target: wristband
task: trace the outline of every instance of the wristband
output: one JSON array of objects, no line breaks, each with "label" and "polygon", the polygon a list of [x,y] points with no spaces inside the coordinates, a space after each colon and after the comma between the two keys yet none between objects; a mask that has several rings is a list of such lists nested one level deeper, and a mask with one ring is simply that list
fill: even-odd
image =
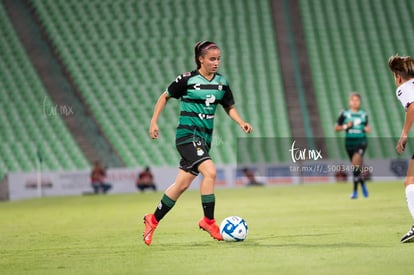
[{"label": "wristband", "polygon": [[347,124],[345,124],[342,126],[344,130],[347,130],[348,127]]}]

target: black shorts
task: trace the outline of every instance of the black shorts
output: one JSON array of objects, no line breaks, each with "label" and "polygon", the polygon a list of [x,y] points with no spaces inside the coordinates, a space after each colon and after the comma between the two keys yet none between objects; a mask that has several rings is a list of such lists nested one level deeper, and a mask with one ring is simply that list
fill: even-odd
[{"label": "black shorts", "polygon": [[180,164],[179,168],[185,171],[197,176],[199,174],[198,167],[202,162],[211,158],[209,154],[209,146],[206,145],[204,141],[196,141],[192,142],[178,145],[176,147],[181,157]]},{"label": "black shorts", "polygon": [[365,142],[360,144],[353,146],[346,146],[346,149],[350,160],[352,160],[353,155],[356,154],[360,154],[362,158],[365,152],[367,147],[367,143]]}]

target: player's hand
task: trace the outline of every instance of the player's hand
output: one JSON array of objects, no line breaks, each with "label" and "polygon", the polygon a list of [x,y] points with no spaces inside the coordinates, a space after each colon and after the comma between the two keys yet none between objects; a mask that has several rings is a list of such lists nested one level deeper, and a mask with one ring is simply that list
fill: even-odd
[{"label": "player's hand", "polygon": [[151,123],[149,131],[149,134],[152,139],[158,139],[159,135],[159,131],[157,123]]},{"label": "player's hand", "polygon": [[249,134],[251,133],[253,129],[251,125],[250,124],[246,122],[242,122],[240,125],[240,126],[244,132]]},{"label": "player's hand", "polygon": [[350,121],[346,124],[348,130],[350,128],[353,126],[353,122],[351,121]]},{"label": "player's hand", "polygon": [[397,143],[396,148],[396,150],[398,154],[402,154],[404,152],[406,145],[407,141],[407,137],[406,135],[402,135]]}]

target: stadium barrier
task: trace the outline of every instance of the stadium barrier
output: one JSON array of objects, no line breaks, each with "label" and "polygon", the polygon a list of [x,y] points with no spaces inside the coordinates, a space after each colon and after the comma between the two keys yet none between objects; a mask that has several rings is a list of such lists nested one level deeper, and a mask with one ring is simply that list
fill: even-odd
[{"label": "stadium barrier", "polygon": [[[242,171],[246,167],[253,170],[258,181],[268,185],[279,185],[321,183],[335,183],[335,172],[342,169],[348,176],[348,183],[353,179],[349,161],[313,161],[309,160],[294,163],[242,165],[217,165],[217,188],[233,188],[246,186],[248,182]],[[79,195],[92,193],[90,182],[90,169],[80,171],[67,171],[55,172],[43,171],[40,175],[36,172],[22,172],[8,173],[5,178],[5,182],[0,185],[0,197],[9,200],[26,199],[47,196]],[[363,171],[370,172],[371,181],[380,181],[395,180],[404,177],[409,161],[405,159],[368,160]],[[107,181],[113,185],[109,193],[130,193],[137,192],[135,185],[135,180],[138,174],[143,168],[109,168],[107,174]],[[153,167],[152,170],[158,190],[164,190],[176,179],[177,167]],[[198,189],[202,176],[198,176],[189,189]]]}]

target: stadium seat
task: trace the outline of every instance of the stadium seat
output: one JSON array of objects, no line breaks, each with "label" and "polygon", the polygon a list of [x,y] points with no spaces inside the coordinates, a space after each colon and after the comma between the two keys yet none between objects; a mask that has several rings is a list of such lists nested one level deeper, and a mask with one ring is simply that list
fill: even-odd
[{"label": "stadium seat", "polygon": [[[159,121],[163,142],[151,143],[147,133],[153,106],[158,96],[177,75],[193,68],[192,47],[196,41],[207,38],[216,40],[222,48],[224,60],[222,70],[231,83],[240,113],[256,127],[252,137],[289,137],[290,130],[279,71],[275,39],[271,23],[270,7],[268,1],[227,1],[213,0],[209,4],[188,0],[166,1],[101,1],[97,2],[44,0],[35,2],[34,7],[49,36],[97,120],[115,148],[128,166],[155,164],[160,165],[176,165],[178,158],[173,142],[179,103],[172,103]],[[225,138],[226,145],[211,149],[219,163],[235,163],[236,139]],[[244,136],[239,128],[226,118],[223,112],[215,125],[217,137]],[[271,161],[287,160],[287,148],[278,148],[278,154],[272,156]],[[267,156],[265,148],[250,152],[260,160]],[[207,32],[201,38],[197,29],[203,29]],[[213,23],[214,33],[204,26]],[[229,14],[225,10],[236,10]]]},{"label": "stadium seat", "polygon": [[83,169],[89,166],[88,162],[75,142],[59,116],[47,114],[48,110],[44,106],[54,106],[51,101],[13,29],[3,5],[0,3],[0,36],[4,38],[0,46],[2,57],[0,61],[0,115],[1,121],[0,134],[1,138],[0,155],[0,181],[6,172],[29,171],[36,169],[37,149],[41,152],[44,160],[42,169],[53,171],[67,169]]},{"label": "stadium seat", "polygon": [[390,2],[385,0],[377,1],[301,0],[300,5],[303,24],[305,31],[313,78],[323,125],[324,135],[332,138],[327,141],[330,157],[337,159],[346,159],[346,154],[343,145],[342,134],[335,134],[333,128],[340,110],[347,108],[349,93],[353,91],[359,92],[362,96],[362,108],[369,113],[369,122],[372,127],[371,139],[367,154],[367,158],[382,158],[394,156],[393,148],[390,144],[390,137],[395,137],[399,135],[403,118],[403,112],[394,94],[395,88],[392,77],[387,67],[387,58],[395,52],[409,54],[408,50],[414,42],[414,37],[402,34],[399,27],[401,22],[411,22],[411,16],[407,11],[414,8],[414,2],[407,0],[397,2],[400,7],[397,20],[394,13],[397,8]]}]

